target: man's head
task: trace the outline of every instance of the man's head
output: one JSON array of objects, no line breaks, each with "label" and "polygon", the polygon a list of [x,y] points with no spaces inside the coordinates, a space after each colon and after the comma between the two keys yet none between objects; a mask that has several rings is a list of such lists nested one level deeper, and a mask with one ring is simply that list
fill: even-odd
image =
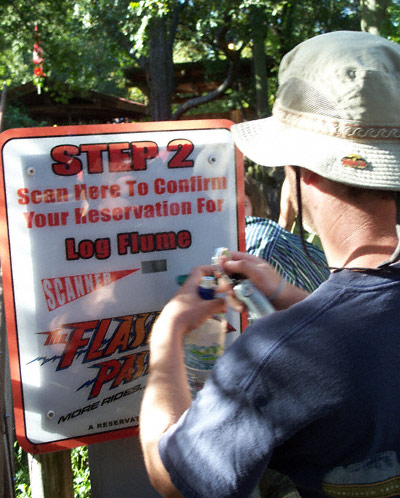
[{"label": "man's head", "polygon": [[341,31],[317,36],[298,45],[282,59],[279,72],[279,90],[273,110],[273,117],[234,125],[231,132],[239,149],[254,162],[266,166],[292,165],[306,168],[326,178],[344,184],[378,190],[400,190],[400,46],[378,36],[360,32]]}]

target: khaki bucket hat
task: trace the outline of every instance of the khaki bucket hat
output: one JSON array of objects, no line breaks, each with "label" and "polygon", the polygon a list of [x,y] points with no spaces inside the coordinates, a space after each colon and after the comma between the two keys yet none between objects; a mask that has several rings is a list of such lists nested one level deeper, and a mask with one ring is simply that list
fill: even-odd
[{"label": "khaki bucket hat", "polygon": [[339,31],[314,37],[300,44],[282,58],[279,71],[279,89],[271,117],[233,125],[231,129],[236,145],[249,158],[260,165],[273,167],[291,165],[304,167],[332,180],[351,185],[387,190],[400,190],[400,46],[379,36],[361,32]]}]

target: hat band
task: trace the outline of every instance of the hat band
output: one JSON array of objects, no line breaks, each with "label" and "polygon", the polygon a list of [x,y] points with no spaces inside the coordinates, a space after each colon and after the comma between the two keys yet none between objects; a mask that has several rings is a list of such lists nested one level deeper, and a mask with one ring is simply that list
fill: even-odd
[{"label": "hat band", "polygon": [[301,113],[283,107],[276,102],[273,109],[273,115],[281,122],[291,127],[296,128],[315,133],[323,134],[339,138],[350,140],[357,140],[396,141],[400,139],[400,126],[359,125],[359,124],[346,122],[342,120],[337,120],[330,118]]}]

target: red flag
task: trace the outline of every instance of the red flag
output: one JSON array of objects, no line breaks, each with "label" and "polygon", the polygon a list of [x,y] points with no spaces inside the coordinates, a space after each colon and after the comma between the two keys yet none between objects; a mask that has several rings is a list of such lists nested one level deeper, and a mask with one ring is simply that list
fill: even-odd
[{"label": "red flag", "polygon": [[39,34],[38,27],[35,23],[34,34],[33,57],[32,56],[34,67],[33,74],[33,81],[37,88],[38,94],[41,94],[41,89],[43,85],[45,76],[43,69],[43,64],[44,60],[43,55],[43,49],[41,45],[40,35]]}]

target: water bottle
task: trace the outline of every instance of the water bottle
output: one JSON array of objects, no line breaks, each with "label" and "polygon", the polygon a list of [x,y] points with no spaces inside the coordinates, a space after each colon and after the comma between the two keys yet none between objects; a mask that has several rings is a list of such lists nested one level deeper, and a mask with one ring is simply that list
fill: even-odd
[{"label": "water bottle", "polygon": [[186,369],[188,381],[193,398],[202,387],[210,374],[218,358],[224,352],[224,348],[227,323],[225,318],[209,318],[204,324],[187,334],[184,341],[184,349]]},{"label": "water bottle", "polygon": [[[218,358],[224,351],[225,339],[227,328],[227,321],[223,315],[216,315],[209,319],[199,327],[185,335],[184,342],[184,352],[186,369],[189,386],[193,399],[203,386]],[[204,277],[199,288],[199,292],[203,299],[211,299],[214,297],[215,281],[212,277]]]}]

